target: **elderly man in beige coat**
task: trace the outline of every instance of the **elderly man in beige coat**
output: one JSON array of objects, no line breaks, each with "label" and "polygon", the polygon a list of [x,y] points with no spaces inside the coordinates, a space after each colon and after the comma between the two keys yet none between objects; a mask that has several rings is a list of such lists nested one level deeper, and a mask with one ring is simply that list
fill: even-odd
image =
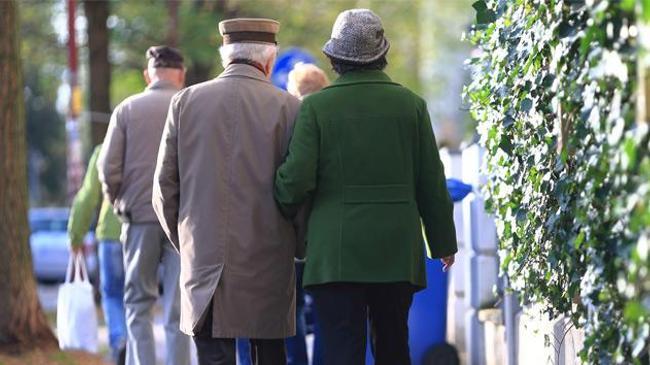
[{"label": "elderly man in beige coat", "polygon": [[153,205],[162,226],[181,256],[181,330],[193,336],[201,365],[214,364],[235,365],[235,337],[251,338],[251,353],[254,364],[286,365],[284,338],[295,334],[295,289],[294,256],[298,246],[294,224],[281,216],[273,197],[273,183],[275,170],[283,160],[299,105],[298,99],[274,87],[268,80],[277,52],[275,37],[280,23],[266,19],[232,19],[220,23],[219,27],[224,43],[220,50],[225,71],[215,79],[187,88],[176,95],[172,100],[160,147],[154,180]]}]

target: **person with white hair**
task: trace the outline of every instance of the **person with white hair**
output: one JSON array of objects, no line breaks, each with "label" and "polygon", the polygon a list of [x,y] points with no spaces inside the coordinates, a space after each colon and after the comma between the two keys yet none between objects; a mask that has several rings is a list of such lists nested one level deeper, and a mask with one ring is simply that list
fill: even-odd
[{"label": "person with white hair", "polygon": [[117,215],[123,222],[121,229],[124,261],[124,299],[127,333],[126,365],[150,365],[156,362],[153,328],[153,310],[159,294],[159,267],[162,273],[164,325],[166,338],[166,365],[189,365],[191,340],[179,330],[179,310],[180,294],[178,288],[181,261],[163,232],[152,207],[151,198],[154,172],[159,143],[163,130],[170,101],[173,95],[184,86],[185,70],[182,56],[178,50],[167,46],[153,46],[146,51],[147,66],[143,73],[148,86],[145,91],[129,97],[117,106],[113,112],[105,139],[98,157],[97,168],[103,191]]},{"label": "person with white hair", "polygon": [[[297,275],[296,286],[296,336],[286,339],[287,350],[289,357],[288,365],[308,365],[308,360],[305,337],[306,333],[305,316],[305,293],[302,287],[302,277],[305,265],[303,259],[296,261],[296,271]],[[288,75],[287,91],[301,100],[309,95],[317,92],[330,84],[329,79],[323,70],[314,64],[300,62],[295,65]],[[316,315],[312,310],[312,315],[314,331],[314,335],[312,351],[312,365],[318,365],[322,364],[320,333],[320,326]]]},{"label": "person with white hair", "polygon": [[294,257],[303,251],[295,222],[283,218],[274,201],[273,184],[275,171],[284,157],[300,102],[296,98],[272,85],[269,78],[277,53],[276,36],[280,23],[267,19],[232,19],[220,22],[219,29],[224,41],[220,52],[225,71],[215,79],[186,88],[173,97],[161,143],[154,180],[153,202],[156,213],[166,233],[181,257],[181,330],[192,336],[196,345],[200,364],[236,365],[235,338],[249,338],[253,364],[286,365],[285,338],[295,334],[295,281]]},{"label": "person with white hair", "polygon": [[311,94],[316,92],[329,85],[329,79],[323,70],[317,66],[313,64],[298,62],[288,74],[287,92],[301,99]]}]

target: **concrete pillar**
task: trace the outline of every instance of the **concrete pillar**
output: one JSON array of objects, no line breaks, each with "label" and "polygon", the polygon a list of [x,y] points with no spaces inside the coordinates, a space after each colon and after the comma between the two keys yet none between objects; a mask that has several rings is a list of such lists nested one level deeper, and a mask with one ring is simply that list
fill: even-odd
[{"label": "concrete pillar", "polygon": [[550,320],[541,311],[539,307],[532,306],[525,309],[518,314],[518,339],[519,345],[518,358],[519,364],[542,365],[577,365],[581,364],[578,353],[583,349],[584,332],[573,327],[569,319],[562,317]]},{"label": "concrete pillar", "polygon": [[[466,261],[467,269],[465,277],[465,305],[467,310],[465,317],[465,344],[467,353],[468,363],[474,365],[486,365],[484,325],[478,318],[479,309],[493,308],[497,299],[494,293],[494,289],[498,282],[498,262],[496,230],[493,220],[485,212],[484,201],[480,195],[474,194],[463,201],[463,236],[466,243]],[[463,172],[462,177],[464,182],[469,183],[476,187],[484,186],[486,178],[479,172],[484,160],[485,152],[479,145],[472,145],[463,151],[462,160]]]},{"label": "concrete pillar", "polygon": [[[459,202],[454,205],[454,219],[459,250],[456,256],[456,262],[450,271],[449,275],[447,325],[447,342],[454,345],[458,351],[462,360],[464,358],[465,348],[465,313],[467,309],[465,299],[465,275],[468,271],[466,256],[466,245],[464,235],[463,204]],[[457,151],[451,151],[444,149],[440,151],[441,159],[445,167],[445,177],[452,178],[462,179],[462,154]]]},{"label": "concrete pillar", "polygon": [[486,365],[506,365],[506,329],[503,323],[503,311],[498,308],[494,309],[484,309],[478,312],[478,317],[484,328],[485,350]]}]

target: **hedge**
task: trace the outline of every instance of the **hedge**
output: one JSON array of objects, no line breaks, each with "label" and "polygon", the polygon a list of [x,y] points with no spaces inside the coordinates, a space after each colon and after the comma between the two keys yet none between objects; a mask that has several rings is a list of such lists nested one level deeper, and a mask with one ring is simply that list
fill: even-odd
[{"label": "hedge", "polygon": [[464,90],[472,115],[477,120],[481,143],[487,150],[486,172],[489,180],[483,189],[488,209],[496,218],[500,244],[501,269],[524,303],[541,303],[550,317],[565,315],[586,333],[582,361],[593,364],[638,364],[640,356],[647,354],[650,332],[650,166],[648,123],[636,120],[637,62],[639,56],[637,16],[644,17],[650,10],[633,0],[612,1],[548,0],[481,0],[474,3],[477,16],[469,36],[476,48],[476,56],[467,61],[473,76]]}]

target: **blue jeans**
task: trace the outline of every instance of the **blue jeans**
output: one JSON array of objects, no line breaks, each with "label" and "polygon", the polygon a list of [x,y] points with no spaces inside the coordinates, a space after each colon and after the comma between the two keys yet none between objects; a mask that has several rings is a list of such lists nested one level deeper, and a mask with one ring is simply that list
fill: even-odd
[{"label": "blue jeans", "polygon": [[102,303],[105,321],[108,329],[110,347],[113,358],[116,359],[122,349],[126,344],[126,330],[124,300],[124,274],[122,244],[118,241],[104,240],[99,243],[98,248]]},{"label": "blue jeans", "polygon": [[312,314],[314,323],[313,330],[314,339],[313,343],[312,352],[312,361],[311,365],[323,365],[322,352],[321,333],[320,324],[312,301]]},{"label": "blue jeans", "polygon": [[251,365],[250,348],[249,340],[244,338],[237,338],[236,340],[237,364],[240,365]]},{"label": "blue jeans", "polygon": [[296,335],[286,339],[286,343],[288,359],[287,365],[308,365],[308,359],[305,339],[306,331],[306,325],[304,312],[305,308],[305,294],[302,285],[302,279],[304,268],[304,263],[299,262],[295,264],[296,272]]}]

